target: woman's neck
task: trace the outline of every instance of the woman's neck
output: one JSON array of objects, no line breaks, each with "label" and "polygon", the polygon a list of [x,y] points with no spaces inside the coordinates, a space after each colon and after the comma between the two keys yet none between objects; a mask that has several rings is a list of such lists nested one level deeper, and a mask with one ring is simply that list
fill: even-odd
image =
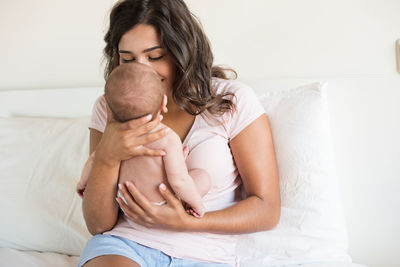
[{"label": "woman's neck", "polygon": [[181,109],[176,105],[173,105],[168,107],[168,112],[164,114],[163,115],[164,119],[163,117],[162,123],[169,127],[177,133],[182,141],[183,141],[190,130],[193,124],[195,118],[196,117],[192,115]]}]

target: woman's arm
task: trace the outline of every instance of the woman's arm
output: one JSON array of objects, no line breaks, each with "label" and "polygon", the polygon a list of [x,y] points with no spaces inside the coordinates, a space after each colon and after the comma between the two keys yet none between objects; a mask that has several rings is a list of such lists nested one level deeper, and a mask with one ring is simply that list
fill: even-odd
[{"label": "woman's arm", "polygon": [[[113,199],[116,194],[116,184],[118,180],[119,164],[112,165],[108,165],[107,162],[101,162],[101,159],[95,157],[93,161],[92,169],[91,169],[84,195],[83,202],[83,213],[89,232],[94,235],[111,229],[116,223],[118,212],[118,207]],[[90,129],[90,153],[95,151],[103,135],[102,133],[94,129]],[[101,209],[104,213],[98,213],[97,209]]]},{"label": "woman's arm", "polygon": [[90,129],[90,140],[89,155],[91,155],[96,149],[96,148],[102,137],[103,133],[99,131],[94,129]]},{"label": "woman's arm", "polygon": [[185,213],[181,203],[168,189],[159,190],[169,204],[159,207],[152,205],[147,200],[130,182],[121,190],[129,205],[125,205],[119,198],[118,203],[126,213],[134,221],[149,227],[189,231],[212,232],[230,234],[245,233],[273,229],[279,221],[280,215],[280,193],[277,168],[270,127],[267,115],[262,115],[243,130],[229,143],[247,194],[247,198],[226,209],[206,213],[203,218],[198,219]]},{"label": "woman's arm", "polygon": [[[108,122],[104,134],[95,130],[91,130],[90,151],[96,150],[91,171],[90,170],[88,180],[83,199],[83,213],[89,232],[94,235],[112,229],[118,218],[118,205],[115,200],[117,189],[118,178],[120,162],[138,155],[157,156],[164,155],[164,152],[147,149],[144,145],[160,138],[167,133],[165,128],[155,132],[148,133],[159,125],[161,117],[157,116],[153,121],[147,122],[152,118],[146,117],[122,123],[117,122],[111,119]],[[108,119],[113,117],[108,110]]]},{"label": "woman's arm", "polygon": [[269,122],[266,115],[262,115],[242,131],[229,143],[237,166],[242,179],[247,198],[229,208],[215,212],[206,213],[203,220],[193,220],[192,226],[193,230],[206,231],[210,231],[222,233],[242,233],[269,230],[275,227],[279,221],[280,215],[280,192],[277,167],[271,132]]}]

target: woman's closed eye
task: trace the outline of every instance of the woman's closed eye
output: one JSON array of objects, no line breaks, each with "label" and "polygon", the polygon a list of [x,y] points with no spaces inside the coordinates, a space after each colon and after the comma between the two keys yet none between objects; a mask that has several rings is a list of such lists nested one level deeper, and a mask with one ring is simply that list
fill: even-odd
[{"label": "woman's closed eye", "polygon": [[154,61],[162,59],[164,56],[165,55],[160,55],[162,56],[153,57],[149,57],[149,60]]},{"label": "woman's closed eye", "polygon": [[123,59],[122,57],[121,62],[123,63],[127,63],[132,62],[135,60],[133,59]]},{"label": "woman's closed eye", "polygon": [[[148,59],[150,61],[156,61],[161,59],[165,56],[163,55],[159,56],[157,56],[155,57],[149,56]],[[131,59],[127,59],[121,58],[122,63],[127,63],[136,61],[136,59],[134,58]]]}]

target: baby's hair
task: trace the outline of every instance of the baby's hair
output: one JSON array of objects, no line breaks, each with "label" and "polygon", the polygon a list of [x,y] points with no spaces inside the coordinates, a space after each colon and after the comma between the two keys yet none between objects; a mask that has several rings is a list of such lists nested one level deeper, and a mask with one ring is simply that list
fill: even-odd
[{"label": "baby's hair", "polygon": [[113,114],[115,121],[124,122],[142,117],[151,113],[154,119],[160,110],[163,98],[164,88],[161,79],[153,69],[145,65],[137,63],[126,63],[128,64],[123,64],[114,69],[107,79],[105,86],[105,98],[109,107]]}]

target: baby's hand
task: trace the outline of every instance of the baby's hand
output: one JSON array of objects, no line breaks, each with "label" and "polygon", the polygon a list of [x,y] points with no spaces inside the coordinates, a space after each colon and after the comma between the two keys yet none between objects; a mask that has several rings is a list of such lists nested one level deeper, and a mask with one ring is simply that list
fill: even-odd
[{"label": "baby's hand", "polygon": [[76,187],[76,190],[78,194],[81,198],[83,198],[83,194],[85,190],[86,186],[86,181],[84,181],[81,179],[78,183]]}]

